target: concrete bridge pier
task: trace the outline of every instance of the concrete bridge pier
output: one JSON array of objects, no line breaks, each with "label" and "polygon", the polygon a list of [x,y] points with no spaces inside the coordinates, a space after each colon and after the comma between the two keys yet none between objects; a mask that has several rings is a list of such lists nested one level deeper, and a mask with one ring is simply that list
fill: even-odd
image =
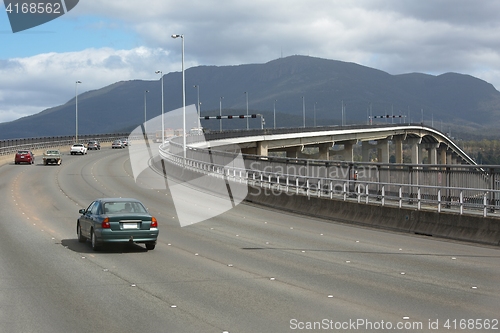
[{"label": "concrete bridge pier", "polygon": [[377,140],[377,158],[379,163],[389,163],[389,140],[387,139]]},{"label": "concrete bridge pier", "polygon": [[410,146],[411,152],[411,164],[418,164],[420,163],[419,156],[420,154],[421,156],[420,149],[421,138],[411,138],[407,140]]},{"label": "concrete bridge pier", "polygon": [[268,150],[269,145],[267,141],[261,141],[257,142],[257,155],[264,156],[268,156]]},{"label": "concrete bridge pier", "polygon": [[329,160],[330,158],[329,150],[333,143],[322,143],[318,145],[319,147],[319,159],[322,160]]},{"label": "concrete bridge pier", "polygon": [[430,144],[425,144],[425,148],[427,151],[428,163],[431,164],[436,164],[438,163],[437,154],[437,150],[439,146],[439,143],[434,143]]},{"label": "concrete bridge pier", "polygon": [[348,141],[343,141],[344,149],[342,152],[342,154],[344,161],[352,162],[354,160],[353,145],[357,143],[357,141],[355,140],[352,140]]},{"label": "concrete bridge pier", "polygon": [[402,135],[398,135],[394,137],[395,151],[395,157],[396,159],[395,163],[400,164],[404,163],[403,162],[403,137]]},{"label": "concrete bridge pier", "polygon": [[439,158],[439,164],[443,164],[443,165],[447,164],[447,153],[448,147],[449,146],[441,145],[438,150]]},{"label": "concrete bridge pier", "polygon": [[446,164],[452,164],[452,151],[448,150],[447,152],[446,150]]},{"label": "concrete bridge pier", "polygon": [[370,141],[362,141],[362,162],[370,162],[370,150],[372,149],[372,145],[368,142]]},{"label": "concrete bridge pier", "polygon": [[453,151],[449,150],[446,153],[446,164],[458,164],[458,160],[457,156]]}]

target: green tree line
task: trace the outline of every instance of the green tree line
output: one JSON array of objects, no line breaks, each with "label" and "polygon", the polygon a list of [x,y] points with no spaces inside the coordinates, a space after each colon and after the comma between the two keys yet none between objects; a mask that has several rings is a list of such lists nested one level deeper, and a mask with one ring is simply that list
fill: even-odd
[{"label": "green tree line", "polygon": [[461,146],[465,153],[475,160],[477,164],[494,165],[500,165],[500,140],[490,140],[485,139],[478,141],[465,141],[459,142],[459,146]]}]

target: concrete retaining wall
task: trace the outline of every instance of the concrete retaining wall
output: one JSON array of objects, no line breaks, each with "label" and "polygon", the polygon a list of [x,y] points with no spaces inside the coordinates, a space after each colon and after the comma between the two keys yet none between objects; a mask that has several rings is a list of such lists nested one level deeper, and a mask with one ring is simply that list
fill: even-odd
[{"label": "concrete retaining wall", "polygon": [[369,204],[330,199],[292,195],[284,193],[267,192],[263,189],[250,187],[247,201],[258,204],[305,215],[323,218],[329,220],[355,224],[397,231],[478,243],[500,246],[500,219],[478,216],[470,216],[441,212],[435,212]]}]

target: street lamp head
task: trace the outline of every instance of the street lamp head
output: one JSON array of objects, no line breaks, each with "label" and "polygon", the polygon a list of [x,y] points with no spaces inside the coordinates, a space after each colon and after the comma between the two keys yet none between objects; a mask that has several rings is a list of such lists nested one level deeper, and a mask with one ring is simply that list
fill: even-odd
[{"label": "street lamp head", "polygon": [[173,34],[171,37],[175,39],[176,38],[180,38],[178,37],[183,38],[183,35],[177,34]]},{"label": "street lamp head", "polygon": [[82,83],[82,82],[78,80],[77,82],[76,80],[76,84],[78,84]]},{"label": "street lamp head", "polygon": [[154,72],[156,73],[154,74],[160,74],[163,72],[158,70]]}]

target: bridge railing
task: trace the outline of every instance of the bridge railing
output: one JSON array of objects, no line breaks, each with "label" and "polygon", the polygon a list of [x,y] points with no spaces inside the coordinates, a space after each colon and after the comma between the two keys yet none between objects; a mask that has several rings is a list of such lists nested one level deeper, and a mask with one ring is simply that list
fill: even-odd
[{"label": "bridge railing", "polygon": [[[338,125],[334,125],[310,127],[282,128],[265,128],[261,129],[239,130],[209,131],[203,134],[207,141],[223,139],[246,137],[268,135],[284,134],[299,133],[316,132],[338,130],[352,130],[361,129],[388,128],[396,126],[415,126],[419,127],[424,126],[420,123],[395,123],[391,124],[375,124],[367,125],[363,124],[345,125],[344,126]],[[439,133],[445,138],[446,134],[438,129],[433,128],[433,130]]]},{"label": "bridge railing", "polygon": [[345,200],[354,200],[361,204],[393,205],[400,207],[407,206],[418,210],[453,211],[462,214],[472,214],[486,216],[495,215],[500,208],[500,197],[499,180],[500,166],[436,165],[415,165],[364,163],[325,161],[249,155],[243,155],[244,167],[235,161],[236,154],[222,151],[188,148],[186,160],[182,156],[182,147],[173,141],[170,145],[164,145],[160,151],[160,155],[169,162],[196,172],[254,186],[263,190],[270,195],[281,192],[297,195],[313,196],[330,199]]}]

